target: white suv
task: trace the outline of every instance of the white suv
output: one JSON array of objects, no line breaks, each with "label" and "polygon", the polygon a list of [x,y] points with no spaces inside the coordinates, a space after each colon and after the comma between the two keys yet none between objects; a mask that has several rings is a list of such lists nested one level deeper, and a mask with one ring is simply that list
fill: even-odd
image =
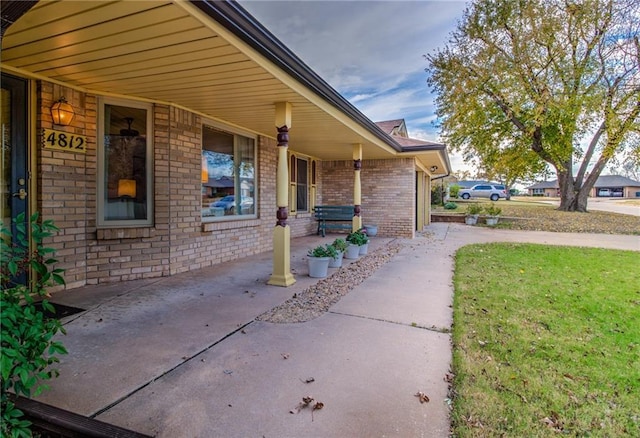
[{"label": "white suv", "polygon": [[461,189],[458,194],[459,197],[466,200],[472,197],[481,198],[488,198],[493,201],[497,201],[501,198],[507,198],[507,193],[505,187],[501,185],[485,184],[478,184],[468,189]]}]

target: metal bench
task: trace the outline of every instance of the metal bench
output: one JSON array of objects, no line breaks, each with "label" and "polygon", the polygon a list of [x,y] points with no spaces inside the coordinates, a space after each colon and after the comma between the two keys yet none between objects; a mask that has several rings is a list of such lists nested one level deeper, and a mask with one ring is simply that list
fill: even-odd
[{"label": "metal bench", "polygon": [[354,215],[354,207],[349,205],[319,205],[314,208],[315,217],[318,222],[317,234],[321,233],[323,237],[325,237],[327,229],[333,229],[352,230],[352,223]]}]

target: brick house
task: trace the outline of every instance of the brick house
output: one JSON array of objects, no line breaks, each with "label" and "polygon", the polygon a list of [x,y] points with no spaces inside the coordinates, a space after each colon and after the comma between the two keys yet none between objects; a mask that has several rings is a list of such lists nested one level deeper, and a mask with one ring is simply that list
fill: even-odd
[{"label": "brick house", "polygon": [[[599,176],[589,194],[590,197],[597,197],[635,198],[640,197],[640,182],[634,180],[620,175],[602,175]],[[528,195],[533,196],[559,197],[559,186],[556,179],[551,181],[543,181],[527,187]]]},{"label": "brick house", "polygon": [[267,251],[273,251],[274,264],[271,285],[287,286],[296,280],[289,271],[289,239],[315,233],[313,206],[323,204],[354,204],[353,229],[365,223],[377,223],[380,235],[410,237],[429,222],[429,197],[431,180],[451,172],[445,145],[409,139],[404,128],[391,132],[371,122],[235,2],[168,1],[114,2],[64,0],[59,2],[3,1],[2,40],[2,130],[9,133],[2,149],[10,151],[10,159],[3,162],[3,219],[6,224],[19,213],[39,211],[43,217],[54,220],[61,232],[47,244],[56,249],[69,289],[84,285],[172,275]]}]

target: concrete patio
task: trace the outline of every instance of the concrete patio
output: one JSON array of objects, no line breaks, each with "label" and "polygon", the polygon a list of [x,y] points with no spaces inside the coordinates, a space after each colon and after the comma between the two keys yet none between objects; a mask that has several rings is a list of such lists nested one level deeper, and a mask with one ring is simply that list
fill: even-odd
[{"label": "concrete patio", "polygon": [[[62,339],[70,354],[61,358],[60,375],[37,400],[142,433],[162,437],[444,437],[449,436],[448,375],[451,355],[450,341],[453,256],[457,248],[470,243],[496,241],[518,241],[640,250],[640,236],[620,236],[508,231],[437,222],[413,240],[396,240],[403,246],[399,253],[316,320],[293,324],[276,324],[259,321],[255,318],[318,281],[307,276],[306,250],[319,242],[329,243],[338,235],[313,236],[292,240],[292,266],[298,282],[289,289],[265,285],[270,273],[272,255],[268,253],[185,274],[165,278],[78,289],[55,295],[51,301],[87,310],[64,319],[67,335]],[[322,409],[303,408],[292,414],[306,395],[324,404]],[[374,237],[370,253],[389,243],[391,239]],[[421,404],[417,392],[426,394],[431,402]]]}]

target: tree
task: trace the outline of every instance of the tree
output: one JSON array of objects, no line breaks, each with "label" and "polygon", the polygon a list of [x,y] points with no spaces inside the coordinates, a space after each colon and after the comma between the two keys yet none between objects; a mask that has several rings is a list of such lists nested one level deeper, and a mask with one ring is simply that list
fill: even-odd
[{"label": "tree", "polygon": [[[426,56],[429,63],[429,84],[438,95],[436,103],[444,138],[453,149],[478,158],[485,168],[496,166],[534,173],[547,163],[555,169],[561,193],[560,210],[586,212],[588,193],[609,160],[622,151],[640,149],[638,141],[640,105],[640,3],[636,0],[476,0],[468,8],[446,47]],[[512,158],[518,151],[522,152],[515,163]]]}]

